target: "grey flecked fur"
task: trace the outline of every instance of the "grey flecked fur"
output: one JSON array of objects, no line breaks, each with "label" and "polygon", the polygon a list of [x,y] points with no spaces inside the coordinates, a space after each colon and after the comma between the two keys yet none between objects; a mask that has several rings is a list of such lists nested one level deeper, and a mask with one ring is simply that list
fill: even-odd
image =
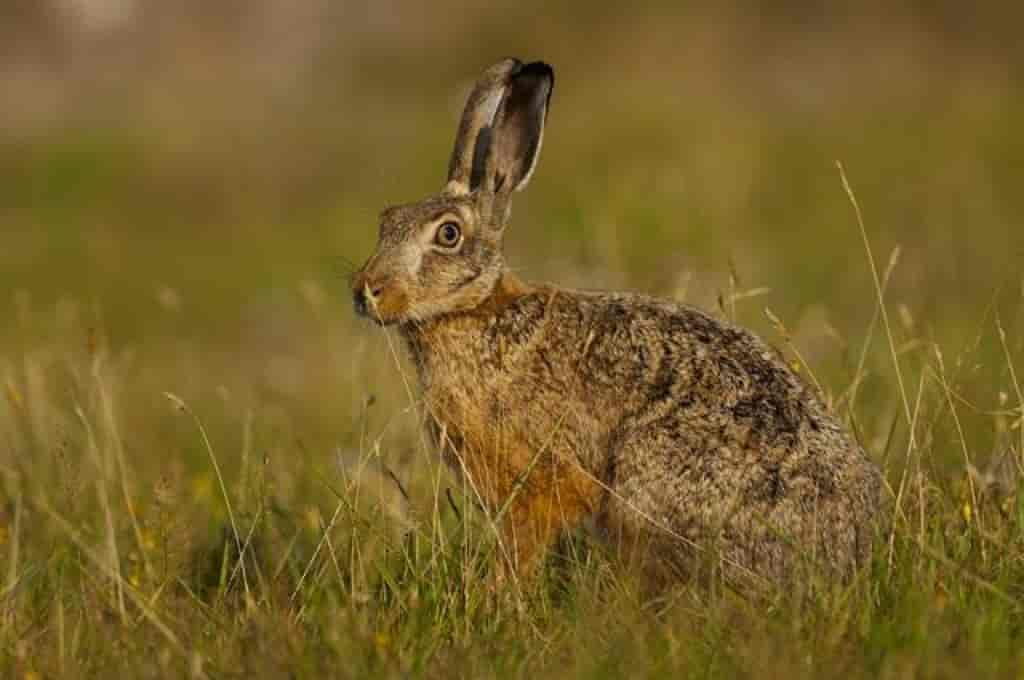
[{"label": "grey flecked fur", "polygon": [[[881,491],[881,473],[812,391],[769,346],[752,334],[685,305],[634,294],[577,291],[519,281],[504,265],[501,252],[511,193],[526,184],[538,153],[554,75],[546,65],[504,60],[486,72],[469,98],[443,192],[439,196],[384,211],[378,249],[354,279],[357,308],[384,324],[397,324],[417,367],[430,431],[446,458],[490,511],[503,509],[503,537],[512,568],[528,569],[560,532],[591,516],[614,542],[690,573],[707,563],[729,578],[785,579],[804,558],[844,577],[869,557]],[[462,233],[457,247],[442,246],[440,231],[452,222]]]}]

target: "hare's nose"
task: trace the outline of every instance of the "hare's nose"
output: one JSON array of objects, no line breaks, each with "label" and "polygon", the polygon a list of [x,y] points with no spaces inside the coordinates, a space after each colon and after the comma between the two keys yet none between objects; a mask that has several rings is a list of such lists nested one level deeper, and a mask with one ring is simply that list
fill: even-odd
[{"label": "hare's nose", "polygon": [[368,304],[364,293],[362,289],[357,288],[353,292],[353,302],[354,308],[357,314],[363,316],[367,315]]},{"label": "hare's nose", "polygon": [[353,291],[353,304],[358,314],[366,315],[370,307],[375,306],[387,285],[387,281],[380,279],[372,280],[362,279],[356,282]]}]

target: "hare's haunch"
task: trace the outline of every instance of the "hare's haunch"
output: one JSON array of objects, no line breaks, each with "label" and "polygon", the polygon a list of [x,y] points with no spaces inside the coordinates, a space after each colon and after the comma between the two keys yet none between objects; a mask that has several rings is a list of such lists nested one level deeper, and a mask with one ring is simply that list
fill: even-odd
[{"label": "hare's haunch", "polygon": [[504,543],[514,569],[528,569],[559,532],[591,516],[615,542],[687,571],[709,564],[728,576],[782,580],[804,559],[844,577],[869,556],[881,486],[880,472],[816,396],[771,348],[751,333],[718,320],[694,308],[641,295],[578,291],[520,281],[504,266],[502,247],[512,193],[525,187],[537,162],[554,78],[549,65],[505,59],[486,71],[471,92],[458,130],[445,187],[439,195],[383,211],[377,250],[353,279],[356,311],[401,330],[418,371],[430,430],[446,459],[492,512],[503,508]]}]

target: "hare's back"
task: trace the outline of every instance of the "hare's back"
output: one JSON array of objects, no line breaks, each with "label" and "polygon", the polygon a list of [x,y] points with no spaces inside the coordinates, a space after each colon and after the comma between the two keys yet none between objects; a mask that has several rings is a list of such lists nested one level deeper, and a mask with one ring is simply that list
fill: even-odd
[{"label": "hare's back", "polygon": [[687,413],[724,429],[741,429],[744,440],[754,435],[763,443],[793,443],[804,429],[815,430],[830,418],[820,399],[774,348],[749,331],[712,316],[694,307],[652,297],[611,293],[573,292],[567,306],[578,306],[579,329],[572,334],[581,346],[579,367],[592,388],[597,387],[614,394],[617,403],[628,404],[630,413],[637,422]]}]

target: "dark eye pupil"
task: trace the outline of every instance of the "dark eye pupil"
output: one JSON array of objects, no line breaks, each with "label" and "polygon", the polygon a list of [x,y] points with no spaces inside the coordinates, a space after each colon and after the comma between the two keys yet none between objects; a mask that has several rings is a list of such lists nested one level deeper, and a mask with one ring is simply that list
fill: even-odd
[{"label": "dark eye pupil", "polygon": [[440,241],[447,245],[452,245],[458,240],[459,234],[458,227],[453,223],[447,223],[442,226]]}]

